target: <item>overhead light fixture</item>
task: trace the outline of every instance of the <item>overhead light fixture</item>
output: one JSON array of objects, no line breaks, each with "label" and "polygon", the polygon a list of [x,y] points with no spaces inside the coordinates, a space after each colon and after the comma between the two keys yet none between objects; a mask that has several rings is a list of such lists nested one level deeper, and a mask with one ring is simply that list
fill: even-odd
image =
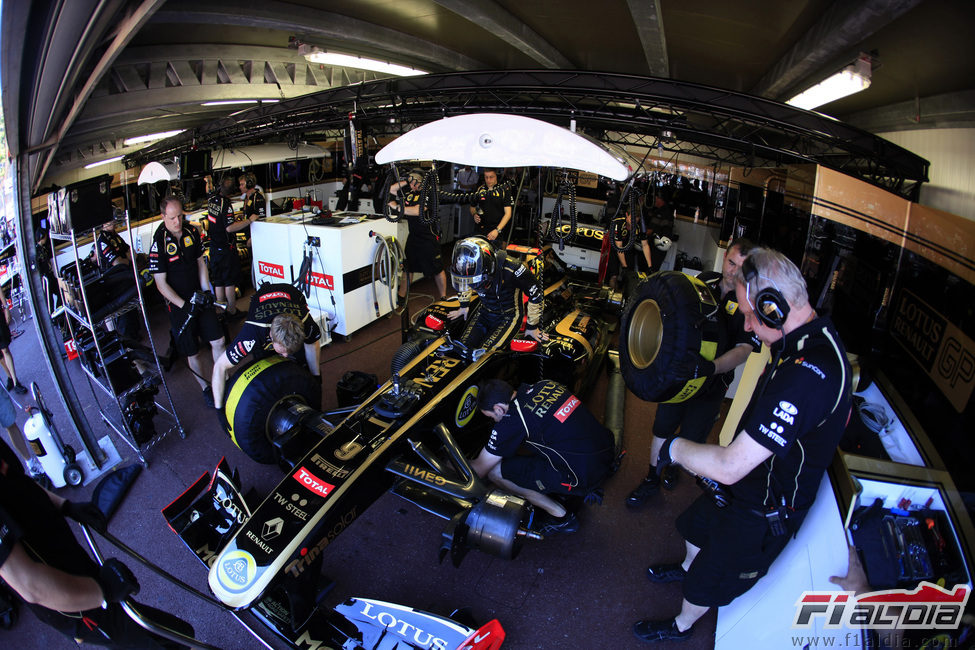
[{"label": "overhead light fixture", "polygon": [[871,83],[871,56],[861,53],[856,62],[847,66],[842,70],[790,99],[786,104],[809,110],[832,102],[868,88]]},{"label": "overhead light fixture", "polygon": [[415,76],[427,74],[429,72],[411,67],[359,56],[332,52],[326,52],[315,46],[310,46],[306,44],[301,44],[298,49],[305,59],[310,62],[372,71],[397,76]]},{"label": "overhead light fixture", "polygon": [[178,129],[180,130],[175,130],[150,134],[125,139],[122,145],[127,146],[164,139],[183,133],[184,129]]},{"label": "overhead light fixture", "polygon": [[204,106],[220,106],[229,105],[252,104],[257,104],[259,100],[253,99],[249,99],[245,100],[225,100],[205,102],[201,104]]},{"label": "overhead light fixture", "polygon": [[103,165],[115,162],[122,160],[123,156],[122,155],[95,162],[85,165],[84,169],[89,169]]}]

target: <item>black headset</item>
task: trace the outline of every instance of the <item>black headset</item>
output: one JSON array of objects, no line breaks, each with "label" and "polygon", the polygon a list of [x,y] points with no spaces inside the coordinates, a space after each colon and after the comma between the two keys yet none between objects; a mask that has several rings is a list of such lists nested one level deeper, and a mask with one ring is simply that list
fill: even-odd
[{"label": "black headset", "polygon": [[244,180],[246,189],[251,189],[255,188],[257,183],[255,174],[248,172],[243,175]]},{"label": "black headset", "polygon": [[[757,317],[765,326],[782,330],[790,311],[790,306],[776,285],[757,290],[752,306]],[[775,285],[774,280],[760,273],[751,256],[743,260],[742,271],[746,284],[746,292],[749,285],[753,283],[757,284],[759,278],[766,278]]]}]

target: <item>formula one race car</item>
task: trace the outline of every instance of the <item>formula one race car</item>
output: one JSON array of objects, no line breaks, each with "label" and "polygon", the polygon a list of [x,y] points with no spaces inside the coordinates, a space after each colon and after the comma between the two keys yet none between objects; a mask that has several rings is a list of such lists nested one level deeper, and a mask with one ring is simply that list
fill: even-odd
[{"label": "formula one race car", "polygon": [[[441,300],[422,311],[404,332],[405,342],[393,359],[392,377],[334,427],[312,404],[318,388],[293,362],[279,357],[261,360],[240,371],[228,384],[227,419],[236,444],[258,461],[278,463],[287,473],[279,485],[253,510],[244,500],[239,483],[224,463],[208,482],[206,475],[163,511],[171,527],[210,569],[209,586],[222,604],[233,609],[248,609],[279,636],[300,647],[299,639],[328,639],[340,648],[344,625],[335,622],[335,612],[313,617],[322,587],[319,583],[323,550],[387,489],[449,522],[443,536],[441,560],[448,556],[456,566],[470,549],[512,559],[525,539],[542,539],[531,527],[532,506],[521,498],[491,488],[476,476],[468,461],[486,442],[493,422],[477,415],[477,384],[487,378],[503,378],[514,384],[547,378],[562,382],[579,395],[585,392],[603,365],[619,310],[619,294],[570,276],[551,250],[511,246],[507,252],[527,264],[545,285],[545,307],[540,328],[549,337],[543,342],[518,338],[518,321],[496,348],[468,350],[455,338],[464,322],[451,322],[445,314],[458,306],[457,301]],[[440,647],[404,638],[400,647]],[[365,600],[348,608],[379,608]],[[623,413],[622,404],[614,404],[613,411]],[[475,638],[487,639],[484,629]]]}]

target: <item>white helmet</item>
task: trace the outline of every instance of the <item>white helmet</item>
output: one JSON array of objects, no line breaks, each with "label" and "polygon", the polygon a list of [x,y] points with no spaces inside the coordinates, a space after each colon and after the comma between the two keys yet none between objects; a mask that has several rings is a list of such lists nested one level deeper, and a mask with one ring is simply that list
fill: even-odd
[{"label": "white helmet", "polygon": [[671,247],[673,242],[669,237],[662,235],[654,235],[653,242],[655,248],[663,252],[667,252]]}]

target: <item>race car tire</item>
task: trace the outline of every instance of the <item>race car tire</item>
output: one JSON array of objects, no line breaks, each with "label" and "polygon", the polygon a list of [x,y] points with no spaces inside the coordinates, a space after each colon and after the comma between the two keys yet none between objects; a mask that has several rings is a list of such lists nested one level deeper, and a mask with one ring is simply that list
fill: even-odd
[{"label": "race car tire", "polygon": [[397,374],[429,344],[429,340],[420,339],[405,342],[401,345],[394,354],[391,361],[391,374]]},{"label": "race car tire", "polygon": [[227,382],[225,412],[229,427],[228,433],[235,444],[256,462],[271,464],[276,462],[276,452],[270,441],[268,423],[275,406],[293,397],[313,408],[320,410],[322,397],[320,386],[310,372],[293,360],[276,355],[252,362],[239,370]]},{"label": "race car tire", "polygon": [[683,402],[709,385],[714,376],[685,381],[675,373],[679,363],[690,353],[696,353],[712,361],[726,345],[726,336],[717,319],[717,305],[711,290],[698,279],[676,271],[662,271],[652,275],[638,285],[629,299],[621,321],[619,347],[621,371],[627,387],[640,398],[652,402]]}]

